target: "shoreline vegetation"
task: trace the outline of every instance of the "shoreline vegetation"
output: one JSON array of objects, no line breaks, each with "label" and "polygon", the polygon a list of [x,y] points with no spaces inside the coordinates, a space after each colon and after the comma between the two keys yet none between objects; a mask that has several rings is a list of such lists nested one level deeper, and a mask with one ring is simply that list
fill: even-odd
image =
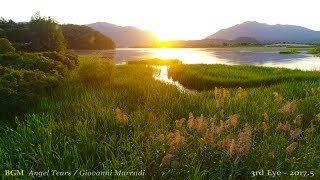
[{"label": "shoreline vegetation", "polygon": [[[308,47],[282,47],[262,46],[239,46],[235,47],[193,47],[191,48],[198,49],[196,48],[203,49],[215,49],[219,50],[221,49],[229,51],[274,51],[278,51],[279,54],[282,54],[283,51],[285,55],[286,54],[295,54],[297,50],[299,53],[306,52],[306,54],[319,55],[320,51],[318,46]],[[75,53],[81,55],[85,55],[89,53],[92,52],[96,52],[96,54],[93,53],[92,55],[95,56],[99,55],[100,50],[80,49],[68,49],[67,51]],[[121,48],[109,49],[115,51],[118,49],[133,49],[146,48],[155,49],[153,48],[160,49],[180,49],[181,47],[174,48],[172,47],[139,47],[135,48]],[[87,53],[85,54],[82,52],[86,52],[87,50]],[[182,49],[185,48],[184,46]],[[295,52],[293,53],[290,52]]]},{"label": "shoreline vegetation", "polygon": [[301,52],[296,49],[290,49],[292,50],[284,51],[280,51],[279,54],[300,54]]},{"label": "shoreline vegetation", "polygon": [[[214,48],[221,49],[219,48],[232,49],[246,48],[251,49],[258,49],[283,50],[293,49],[302,50],[308,50],[319,47],[319,45],[301,46],[274,46],[266,44],[267,45],[235,45],[231,46],[225,45],[219,45],[201,46],[189,46],[191,47],[185,46],[147,46],[143,46],[127,47],[130,48],[136,49],[143,48]],[[117,47],[120,48],[122,47]]]},{"label": "shoreline vegetation", "polygon": [[[37,171],[47,171],[48,168],[66,170],[74,173],[79,169],[95,171],[131,170],[137,168],[145,170],[145,179],[158,177],[166,179],[171,178],[207,179],[212,178],[249,178],[256,169],[274,169],[288,172],[303,169],[315,174],[319,173],[318,166],[320,159],[319,150],[320,110],[320,81],[313,78],[318,76],[318,72],[305,72],[280,68],[268,68],[249,66],[205,65],[175,65],[168,71],[175,72],[179,69],[183,72],[188,68],[197,68],[188,72],[200,76],[219,68],[215,76],[232,83],[234,74],[242,74],[241,79],[249,78],[249,82],[243,81],[240,87],[215,87],[193,94],[183,93],[174,86],[155,80],[153,76],[155,69],[142,65],[128,65],[116,66],[109,60],[90,57],[80,57],[79,67],[70,72],[49,95],[41,96],[33,108],[24,115],[16,117],[15,122],[7,122],[0,131],[0,162],[5,168],[12,169],[18,168]],[[251,80],[274,72],[274,78],[297,77],[267,86],[251,87]],[[107,72],[103,76],[98,72]],[[230,74],[226,71],[230,68]]]},{"label": "shoreline vegetation", "polygon": [[213,89],[216,87],[226,88],[239,87],[247,88],[254,87],[258,87],[262,86],[265,87],[278,84],[285,82],[292,81],[296,82],[301,81],[318,81],[320,76],[320,72],[316,71],[312,71],[292,70],[284,68],[280,68],[264,67],[249,65],[228,65],[216,64],[206,65],[204,64],[186,65],[179,65],[169,66],[168,74],[172,79],[177,81],[184,86],[190,89],[201,90],[208,90]]}]

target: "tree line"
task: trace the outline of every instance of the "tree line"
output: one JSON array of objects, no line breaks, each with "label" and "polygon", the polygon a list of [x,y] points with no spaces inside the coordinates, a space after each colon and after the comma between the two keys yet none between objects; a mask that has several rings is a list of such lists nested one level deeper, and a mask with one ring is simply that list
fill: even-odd
[{"label": "tree line", "polygon": [[113,41],[109,38],[98,32],[86,26],[74,25],[70,24],[66,25],[59,25],[57,21],[50,17],[44,17],[39,14],[41,13],[37,13],[31,18],[30,22],[22,23],[17,23],[11,20],[7,20],[3,18],[0,18],[0,38],[5,38],[9,40],[18,51],[38,52],[47,51],[53,51],[62,52],[66,50],[67,48],[72,49],[114,49],[115,45]]}]

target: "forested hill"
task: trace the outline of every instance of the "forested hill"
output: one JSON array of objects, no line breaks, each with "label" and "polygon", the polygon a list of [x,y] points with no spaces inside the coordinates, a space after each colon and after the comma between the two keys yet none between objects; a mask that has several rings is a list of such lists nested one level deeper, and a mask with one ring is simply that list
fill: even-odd
[{"label": "forested hill", "polygon": [[112,39],[91,28],[86,26],[74,25],[70,24],[66,25],[60,25],[53,19],[49,17],[45,18],[39,15],[35,15],[30,22],[17,23],[11,20],[7,20],[3,18],[0,18],[0,38],[5,38],[9,40],[15,47],[19,51],[62,51],[67,48],[72,49],[95,49],[99,50],[104,49],[115,49],[115,44]]},{"label": "forested hill", "polygon": [[156,46],[158,43],[158,39],[154,33],[146,31],[144,31],[135,27],[129,26],[119,26],[112,24],[104,22],[98,22],[86,25],[94,29],[111,38],[115,43],[117,47],[138,47],[136,46],[151,47]]},{"label": "forested hill", "polygon": [[62,25],[61,27],[65,38],[67,42],[67,48],[70,49],[93,49],[97,50],[106,49],[113,49],[115,48],[115,44],[112,39],[91,28],[87,26],[79,25],[68,24],[66,25]]}]

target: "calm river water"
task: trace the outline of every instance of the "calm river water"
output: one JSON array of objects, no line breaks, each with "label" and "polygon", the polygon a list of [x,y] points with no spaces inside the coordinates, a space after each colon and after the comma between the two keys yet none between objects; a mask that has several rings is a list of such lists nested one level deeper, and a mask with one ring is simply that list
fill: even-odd
[{"label": "calm river water", "polygon": [[[282,67],[293,69],[310,70],[320,70],[320,57],[306,54],[306,51],[301,51],[301,54],[279,54],[279,50],[264,48],[212,48],[120,48],[113,50],[94,51],[80,50],[69,50],[77,54],[86,56],[91,55],[95,55],[112,59],[114,60],[116,64],[124,64],[129,60],[138,60],[154,58],[169,59],[179,59],[185,64],[227,64],[231,65],[240,64],[248,64],[261,66]],[[184,88],[179,82],[173,80],[168,76],[167,67],[165,66],[154,67],[160,70],[154,76],[155,79],[174,85],[180,90],[188,92],[193,92],[193,90]]]},{"label": "calm river water", "polygon": [[91,51],[83,50],[71,51],[81,55],[92,55],[92,54],[113,59],[117,64],[121,64],[125,63],[129,60],[148,59],[152,58],[173,59],[179,59],[185,64],[249,64],[262,66],[281,67],[296,69],[294,68],[305,70],[320,70],[320,58],[308,54],[304,51],[300,54],[278,54],[279,50],[264,50],[267,48],[229,48],[231,49],[223,48],[119,48],[114,50]]}]

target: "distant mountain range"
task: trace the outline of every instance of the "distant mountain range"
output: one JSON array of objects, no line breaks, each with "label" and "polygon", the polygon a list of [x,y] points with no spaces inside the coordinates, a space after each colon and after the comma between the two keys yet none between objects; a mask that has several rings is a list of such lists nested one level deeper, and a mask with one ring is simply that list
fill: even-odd
[{"label": "distant mountain range", "polygon": [[232,40],[218,39],[212,39],[192,40],[172,40],[170,41],[162,42],[162,45],[166,47],[185,48],[197,48],[216,47],[220,47],[224,45],[233,45],[237,46],[242,45],[260,45],[261,43],[255,39],[254,38],[246,37],[240,37]]},{"label": "distant mountain range", "polygon": [[253,38],[260,42],[265,43],[286,42],[305,43],[309,43],[320,42],[320,31],[316,31],[299,26],[291,25],[279,25],[281,24],[273,25],[269,25],[264,23],[260,23],[253,21],[247,21],[241,24],[238,24],[229,28],[220,30],[214,34],[205,38],[208,39],[218,39],[233,40],[242,37],[248,37]]},{"label": "distant mountain range", "polygon": [[135,27],[129,26],[125,26],[125,27],[112,24],[104,22],[98,22],[86,25],[101,33],[111,38],[115,43],[117,47],[152,47],[157,45],[158,41],[158,40],[155,34],[151,32],[141,30]]},{"label": "distant mountain range", "polygon": [[[270,25],[253,21],[248,21],[225,29],[222,29],[215,33],[201,40],[195,40],[167,41],[168,47],[210,47],[215,45],[228,44],[249,44],[290,42],[291,43],[320,43],[320,31],[316,31],[299,26],[293,25]],[[117,47],[158,47],[159,41],[154,33],[148,31],[144,31],[132,26],[120,26],[104,22],[95,22],[97,23],[88,24],[87,26],[111,38],[115,43]]]}]

